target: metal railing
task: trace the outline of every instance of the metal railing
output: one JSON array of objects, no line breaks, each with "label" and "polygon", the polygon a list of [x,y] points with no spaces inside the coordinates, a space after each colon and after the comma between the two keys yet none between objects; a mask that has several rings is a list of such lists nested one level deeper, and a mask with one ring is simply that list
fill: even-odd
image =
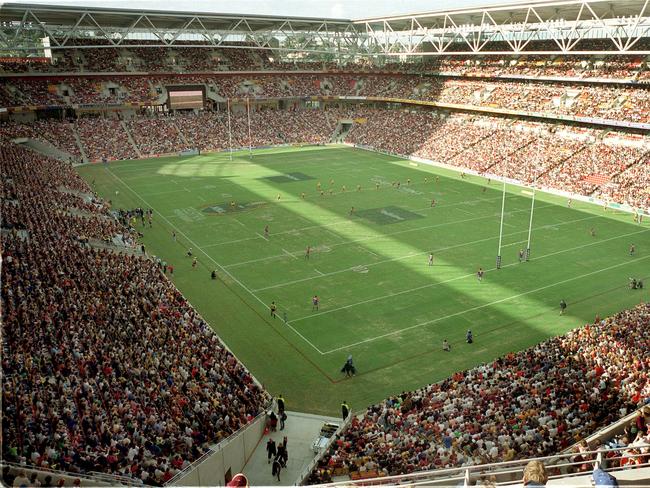
[{"label": "metal railing", "polygon": [[346,430],[354,416],[355,415],[349,415],[346,419],[332,435],[327,443],[314,458],[301,472],[296,482],[296,485],[303,485],[324,455],[328,451],[332,444],[341,434],[345,430]]},{"label": "metal railing", "polygon": [[[360,479],[326,483],[312,486],[331,487],[340,487],[378,485],[402,485],[407,484],[412,486],[437,484],[444,485],[457,484],[450,481],[464,480],[463,487],[469,487],[472,481],[486,477],[490,477],[498,484],[506,484],[520,482],[522,478],[524,468],[531,461],[540,461],[545,464],[550,480],[578,476],[583,476],[592,472],[579,469],[585,465],[592,465],[593,469],[600,467],[610,472],[614,472],[629,468],[625,466],[606,469],[606,463],[614,463],[624,458],[636,460],[628,466],[635,468],[641,468],[650,467],[650,460],[646,460],[647,454],[626,452],[634,448],[624,447],[623,448],[605,449],[580,453],[569,453],[551,456],[525,459],[464,467],[432,470],[400,475]],[[571,460],[578,455],[589,460],[582,459],[577,461]],[[625,455],[616,455],[626,451]]]},{"label": "metal railing", "polygon": [[65,478],[85,480],[92,484],[96,484],[98,481],[106,484],[106,486],[133,486],[138,487],[143,486],[143,482],[139,479],[130,478],[125,476],[115,475],[93,471],[84,473],[78,473],[70,472],[26,464],[22,464],[4,461],[0,461],[0,468],[7,466],[18,471],[23,470],[30,474],[33,473],[48,475],[59,478]]}]

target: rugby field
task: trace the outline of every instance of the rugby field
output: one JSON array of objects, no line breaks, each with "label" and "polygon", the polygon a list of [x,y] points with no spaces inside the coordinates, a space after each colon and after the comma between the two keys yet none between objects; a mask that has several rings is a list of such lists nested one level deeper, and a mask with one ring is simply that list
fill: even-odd
[{"label": "rugby field", "polygon": [[[650,277],[650,227],[633,223],[631,216],[578,202],[568,209],[565,199],[538,192],[533,220],[531,261],[519,263],[518,251],[526,247],[531,203],[529,191],[516,186],[507,187],[501,269],[495,270],[502,185],[473,176],[462,179],[458,173],[343,146],[268,149],[234,154],[231,162],[227,153],[121,162],[80,167],[79,172],[116,208],[146,207],[154,210],[153,229],[139,227],[147,250],[175,266],[173,281],[240,359],[273,394],[283,393],[289,409],[336,415],[343,399],[356,411],[387,396],[425,385],[509,352],[521,350],[547,338],[642,301],[648,292],[627,289],[628,277]],[[359,371],[355,377],[345,378],[340,369],[350,353]],[[191,246],[199,266],[194,270],[186,253]],[[268,306],[273,300],[278,306],[278,318],[271,318]],[[473,330],[475,341],[470,346],[464,342],[467,329]],[[559,317],[560,298],[568,303],[566,315]],[[451,343],[451,353],[441,351],[443,338]],[[312,296],[320,297],[319,310],[312,310]],[[480,266],[486,271],[482,283],[475,276]],[[637,254],[630,256],[627,249],[634,242]],[[210,272],[216,268],[219,280],[211,281]],[[433,267],[428,265],[428,253],[434,253]],[[309,259],[304,256],[307,246],[312,247]]]}]

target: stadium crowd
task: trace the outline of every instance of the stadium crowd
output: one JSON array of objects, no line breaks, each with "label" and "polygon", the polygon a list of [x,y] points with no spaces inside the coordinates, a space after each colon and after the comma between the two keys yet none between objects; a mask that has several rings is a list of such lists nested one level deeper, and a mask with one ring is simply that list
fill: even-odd
[{"label": "stadium crowd", "polygon": [[[599,427],[615,421],[623,411],[641,406],[650,396],[650,385],[647,374],[650,362],[645,350],[650,336],[647,326],[650,320],[650,304],[644,304],[546,341],[519,353],[511,353],[492,362],[458,373],[439,383],[389,398],[378,404],[368,407],[365,413],[355,418],[312,473],[310,483],[328,482],[333,473],[375,472],[379,476],[406,474],[413,471],[462,466],[554,454],[571,446]],[[650,441],[650,433],[646,430],[640,436],[644,443]]]},{"label": "stadium crowd", "polygon": [[[353,122],[352,130],[345,136],[347,142],[401,155],[415,156],[469,169],[487,175],[503,176],[530,184],[536,181],[539,186],[564,190],[574,194],[599,196],[603,199],[646,209],[650,207],[650,176],[649,172],[650,148],[643,138],[629,136],[623,133],[609,132],[604,137],[595,129],[557,127],[546,123],[461,114],[445,115],[438,112],[332,108],[325,110],[251,110],[250,137],[246,110],[233,111],[230,119],[233,149],[291,143],[323,144],[330,141],[340,120]],[[205,112],[170,116],[138,117],[122,122],[115,119],[84,117],[71,124],[54,120],[40,121],[35,125],[8,123],[0,125],[0,137],[28,137],[44,139],[75,156],[80,157],[72,132],[76,130],[87,158],[92,161],[135,158],[143,156],[173,153],[192,148],[208,151],[229,149],[231,143],[226,112]]]},{"label": "stadium crowd", "polygon": [[75,127],[78,133],[87,157],[90,161],[121,159],[129,159],[137,157],[137,153],[134,150],[119,120],[94,117],[84,117],[75,122]]},{"label": "stadium crowd", "polygon": [[261,74],[253,76],[238,74],[188,74],[148,76],[70,77],[60,79],[38,78],[10,78],[0,95],[0,101],[5,106],[44,105],[59,106],[73,104],[162,104],[166,98],[166,87],[173,85],[196,85],[215,88],[217,96],[223,98],[258,98],[324,96],[356,96],[381,97],[430,101],[447,104],[502,109],[553,116],[574,116],[642,123],[650,122],[650,92],[646,85],[630,86],[613,86],[601,84],[580,85],[568,83],[496,79],[490,80],[466,79],[397,74],[304,74]]},{"label": "stadium crowd", "polygon": [[[57,51],[51,61],[23,59],[16,61],[5,59],[0,63],[0,73],[58,72],[89,73],[138,71],[155,72],[168,72],[181,71],[189,73],[219,71],[258,71],[262,70],[285,71],[297,70],[341,72],[383,71],[388,72],[443,74],[471,77],[497,77],[520,76],[542,78],[555,77],[642,80],[650,77],[650,71],[642,56],[633,52],[648,49],[649,39],[644,38],[634,44],[628,56],[614,55],[597,57],[567,56],[560,52],[557,43],[552,40],[538,40],[525,43],[522,54],[497,57],[476,55],[468,56],[452,54],[470,48],[463,40],[448,46],[449,56],[438,59],[404,63],[388,62],[382,66],[373,65],[363,59],[345,64],[331,63],[316,59],[284,59],[276,54],[254,49],[247,49],[245,43],[224,44],[218,48],[211,45],[196,47],[197,41],[184,41],[176,40],[173,47],[159,47],[153,41],[124,39],[118,48],[112,49],[88,47],[92,45],[109,45],[109,40],[98,38],[90,40],[73,38],[67,41],[68,49]],[[612,47],[610,39],[581,39],[573,50],[606,50]],[[510,50],[509,46],[504,42],[490,41],[484,50]],[[536,50],[558,53],[544,56],[525,54]]]},{"label": "stadium crowd", "polygon": [[[81,473],[95,471],[129,477],[159,486],[204,453],[208,445],[220,441],[264,411],[269,398],[174,287],[159,264],[143,256],[113,251],[116,241],[135,247],[137,231],[115,220],[109,205],[100,200],[68,165],[8,142],[21,136],[46,141],[79,160],[83,155],[92,161],[135,158],[185,150],[218,151],[230,148],[229,123],[234,149],[292,143],[326,144],[342,119],[353,123],[346,141],[393,153],[430,159],[480,172],[650,209],[650,149],[643,139],[622,143],[594,129],[561,129],[545,123],[464,114],[361,108],[314,110],[252,110],[250,122],[241,106],[228,117],[223,111],[117,118],[83,116],[73,121],[45,119],[29,123],[0,122],[0,188],[2,217],[3,421],[2,456],[8,461]],[[647,344],[650,306],[643,305],[536,346],[372,406],[353,423],[312,474],[311,482],[329,481],[333,472],[373,472],[384,475],[549,454],[570,446],[623,409],[637,405],[649,396]],[[165,97],[165,87],[174,84],[204,85],[220,98],[336,95],[402,98],[542,113],[650,122],[650,92],[647,88],[499,79],[511,75],[632,78],[648,78],[644,64],[633,56],[599,61],[566,58],[501,60],[452,58],[414,68],[413,72],[444,73],[465,77],[405,75],[406,67],[385,66],[392,74],[335,71],[336,66],[321,64],[326,73],[238,75],[198,74],[169,75],[169,71],[234,71],[252,69],[305,69],[306,63],[274,61],[254,50],[132,47],[60,52],[55,65],[2,63],[5,71],[157,71],[156,77],[136,76],[13,78],[0,87],[0,105],[148,104]],[[632,446],[650,440],[647,430],[615,441]]]},{"label": "stadium crowd", "polygon": [[207,447],[236,431],[266,409],[269,398],[167,278],[161,266],[148,258],[93,245],[92,239],[109,239],[117,234],[132,236],[134,231],[121,225],[68,164],[47,158],[5,141],[0,149],[3,226],[1,241],[3,252],[2,281],[3,354],[2,359],[2,455],[3,461],[80,473],[92,471],[125,476],[158,487],[201,455]]},{"label": "stadium crowd", "polygon": [[[412,155],[469,169],[488,175],[503,176],[530,184],[536,180],[538,185],[584,195],[599,195],[608,200],[646,209],[650,208],[650,195],[646,190],[650,183],[649,176],[650,149],[646,142],[633,146],[596,139],[597,131],[581,129],[557,131],[555,127],[545,123],[493,119],[484,117],[453,116],[443,120],[435,113],[375,110],[357,114],[367,119],[366,124],[356,124],[346,139],[351,143],[369,146],[383,151],[404,155]],[[612,183],[606,186],[600,186],[611,179]],[[402,127],[410,127],[410,131],[403,131]]]}]

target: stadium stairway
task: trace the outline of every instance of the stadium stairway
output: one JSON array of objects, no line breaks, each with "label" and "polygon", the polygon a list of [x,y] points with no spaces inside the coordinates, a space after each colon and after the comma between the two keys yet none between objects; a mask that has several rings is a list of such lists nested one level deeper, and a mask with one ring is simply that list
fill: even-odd
[{"label": "stadium stairway", "polygon": [[126,124],[125,121],[121,120],[120,123],[122,128],[127,136],[129,142],[139,158],[143,158],[143,156],[133,137]]},{"label": "stadium stairway", "polygon": [[571,160],[578,154],[588,148],[588,144],[584,144],[575,151],[564,157],[559,159],[554,163],[549,165],[545,170],[537,175],[537,178],[541,178],[548,174],[552,171],[559,166],[566,164],[571,164]]},{"label": "stadium stairway", "polygon": [[71,154],[54,146],[48,142],[41,140],[28,138],[22,142],[22,145],[34,151],[44,155],[61,161],[68,162],[75,159]]},{"label": "stadium stairway", "polygon": [[189,147],[191,146],[191,145],[182,132],[176,124],[176,123],[173,118],[172,120],[171,118],[171,124],[178,134],[180,139],[183,143]]},{"label": "stadium stairway", "polygon": [[346,120],[339,120],[330,139],[330,142],[342,142],[346,139],[354,124],[353,120],[350,119]]},{"label": "stadium stairway", "polygon": [[634,167],[644,165],[646,164],[650,157],[650,151],[647,151],[638,159],[630,164],[620,168],[619,171],[613,173],[607,176],[607,180],[597,186],[590,194],[590,196],[597,194],[601,187],[607,184],[611,181],[615,180],[622,174]]},{"label": "stadium stairway", "polygon": [[75,141],[78,148],[82,157],[82,162],[86,163],[90,162],[85,151],[85,149],[80,136],[77,130],[76,124],[72,124],[72,130]]}]

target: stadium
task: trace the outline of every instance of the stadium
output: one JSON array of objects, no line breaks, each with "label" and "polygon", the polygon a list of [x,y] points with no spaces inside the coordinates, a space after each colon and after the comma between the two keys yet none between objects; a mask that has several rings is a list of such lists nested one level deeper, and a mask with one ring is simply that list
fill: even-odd
[{"label": "stadium", "polygon": [[650,183],[650,5],[648,0],[543,0],[351,19],[207,12],[98,7],[8,3],[0,5],[0,141],[2,333],[2,482],[4,486],[529,486],[647,486],[650,481]]}]

